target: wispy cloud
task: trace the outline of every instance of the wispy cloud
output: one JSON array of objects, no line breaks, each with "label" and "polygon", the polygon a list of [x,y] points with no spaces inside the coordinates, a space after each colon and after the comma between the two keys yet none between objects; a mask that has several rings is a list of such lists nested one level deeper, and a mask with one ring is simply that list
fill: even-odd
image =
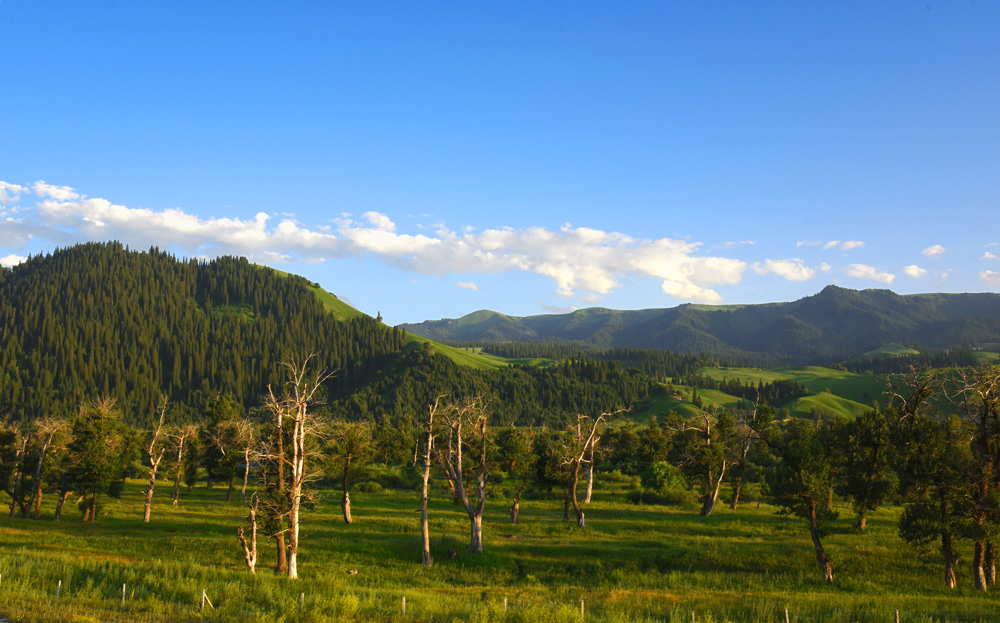
[{"label": "wispy cloud", "polygon": [[27,188],[23,186],[7,183],[0,180],[0,204],[11,203],[19,200],[21,194],[28,192]]},{"label": "wispy cloud", "polygon": [[[739,259],[707,253],[700,242],[670,238],[638,239],[623,234],[567,224],[557,230],[538,227],[519,229],[505,227],[477,231],[464,226],[457,232],[439,223],[413,234],[401,232],[388,215],[372,211],[355,218],[346,213],[322,225],[306,225],[291,217],[261,212],[250,218],[204,218],[175,207],[163,210],[133,209],[102,198],[90,198],[73,188],[40,182],[28,187],[5,183],[4,197],[27,196],[30,187],[38,199],[0,228],[0,249],[19,251],[28,240],[39,239],[64,245],[79,241],[117,239],[139,248],[154,244],[196,257],[243,255],[261,263],[320,262],[347,257],[370,257],[397,269],[424,274],[488,274],[518,270],[544,275],[554,281],[556,295],[590,302],[619,288],[624,280],[645,277],[660,280],[662,291],[671,297],[706,303],[723,301],[715,286],[739,284],[749,264]],[[769,260],[755,265],[755,271],[797,281],[812,277],[816,269],[794,260]]]},{"label": "wispy cloud", "polygon": [[922,254],[928,257],[934,257],[942,255],[946,252],[946,248],[941,245],[934,245],[921,251]]},{"label": "wispy cloud", "polygon": [[459,281],[454,284],[458,287],[476,292],[480,290],[479,286],[473,282]]},{"label": "wispy cloud", "polygon": [[548,304],[542,301],[539,301],[539,307],[548,313],[557,314],[565,314],[575,312],[578,308],[575,306],[561,306]]},{"label": "wispy cloud", "polygon": [[984,283],[989,286],[994,287],[1000,287],[1000,272],[998,272],[987,270],[979,273],[979,279]]},{"label": "wispy cloud", "polygon": [[875,280],[886,284],[890,284],[895,280],[895,275],[887,272],[881,271],[871,266],[860,264],[851,264],[843,270],[849,276],[860,279]]},{"label": "wispy cloud", "polygon": [[981,256],[980,260],[996,260],[1000,259],[1000,257],[999,257],[991,252],[987,251],[988,252],[984,252],[983,256]]},{"label": "wispy cloud", "polygon": [[927,274],[927,269],[922,268],[916,265],[909,265],[903,268],[903,272],[909,276],[913,278],[918,279],[923,277]]},{"label": "wispy cloud", "polygon": [[849,241],[832,240],[825,243],[818,241],[801,242],[796,246],[801,246],[804,244],[809,244],[815,246],[822,244],[823,250],[829,250],[837,248],[845,252],[856,248],[860,248],[865,246],[865,242],[853,240]]},{"label": "wispy cloud", "polygon": [[810,279],[816,274],[816,270],[805,265],[803,260],[796,258],[791,259],[777,260],[767,260],[763,263],[759,262],[753,264],[753,268],[755,272],[761,275],[771,273],[777,274],[791,281],[804,281]]}]

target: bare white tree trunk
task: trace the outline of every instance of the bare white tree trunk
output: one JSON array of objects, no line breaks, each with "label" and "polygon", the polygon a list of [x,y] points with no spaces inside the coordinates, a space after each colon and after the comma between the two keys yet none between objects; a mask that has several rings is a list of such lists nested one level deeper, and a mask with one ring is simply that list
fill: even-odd
[{"label": "bare white tree trunk", "polygon": [[309,477],[306,470],[306,460],[307,452],[306,441],[314,426],[308,415],[308,407],[313,401],[313,397],[322,385],[333,374],[324,370],[312,377],[307,379],[308,363],[315,355],[311,354],[301,364],[297,362],[283,363],[289,374],[285,395],[279,400],[269,386],[268,408],[275,414],[279,424],[279,437],[281,421],[285,419],[291,420],[292,430],[291,438],[292,444],[290,459],[282,455],[276,458],[280,461],[286,461],[291,469],[287,492],[289,507],[287,514],[288,551],[287,574],[290,579],[298,578],[297,563],[297,556],[299,545],[301,500],[303,493],[303,486]]},{"label": "bare white tree trunk", "polygon": [[150,462],[149,481],[145,489],[145,499],[143,519],[143,523],[148,523],[151,515],[151,505],[158,467],[166,451],[166,446],[157,447],[161,435],[164,418],[168,402],[166,398],[164,398],[159,409],[160,415],[157,427],[154,431],[149,445],[147,449]]},{"label": "bare white tree trunk", "polygon": [[238,537],[245,554],[245,560],[252,575],[255,574],[255,568],[258,558],[257,535],[258,528],[256,514],[259,502],[255,494],[253,501],[249,507],[250,512],[251,532],[251,539],[248,545],[244,535],[244,530],[241,525],[238,529]]},{"label": "bare white tree trunk", "polygon": [[[449,479],[454,486],[455,493],[467,512],[470,522],[470,542],[467,550],[474,553],[483,552],[482,539],[482,519],[485,507],[487,472],[487,416],[478,400],[474,399],[461,406],[448,406],[451,419],[449,433],[449,446],[447,454],[440,457]],[[463,463],[463,447],[468,443],[463,438],[463,425],[466,421],[473,423],[480,441],[480,452],[478,470],[476,475],[477,495],[477,503],[473,505],[465,489],[465,477]]]}]

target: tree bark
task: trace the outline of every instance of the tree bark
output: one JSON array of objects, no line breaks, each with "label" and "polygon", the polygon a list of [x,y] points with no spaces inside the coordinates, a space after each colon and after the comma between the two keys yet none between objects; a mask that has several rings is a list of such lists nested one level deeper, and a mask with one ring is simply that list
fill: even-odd
[{"label": "tree bark", "polygon": [[422,556],[422,566],[429,567],[433,565],[434,560],[430,553],[430,545],[428,515],[428,486],[431,468],[434,437],[432,426],[434,413],[437,403],[430,411],[422,477],[421,502],[421,514]]},{"label": "tree bark", "polygon": [[245,450],[244,473],[241,494],[244,506],[247,504],[247,499],[246,495],[250,466],[249,457],[250,447],[250,443],[248,443]]},{"label": "tree bark", "polygon": [[43,491],[40,487],[35,498],[34,519],[40,519],[41,515],[42,499],[43,495]]},{"label": "tree bark", "polygon": [[349,493],[345,491],[342,498],[341,504],[344,520],[347,525],[351,525],[353,521],[351,513],[351,503]]},{"label": "tree bark", "polygon": [[516,524],[518,523],[519,514],[519,510],[520,500],[518,499],[510,506],[509,511],[510,511],[511,523]]},{"label": "tree bark", "polygon": [[996,549],[995,544],[991,541],[987,541],[985,545],[984,560],[984,570],[987,586],[995,586],[996,582]]},{"label": "tree bark", "polygon": [[67,498],[72,494],[72,490],[60,492],[60,495],[56,506],[54,518],[53,520],[57,522],[61,520],[61,514],[63,506]]},{"label": "tree bark", "polygon": [[824,576],[824,580],[828,583],[833,583],[832,567],[826,555],[820,539],[817,518],[815,501],[811,499],[807,501],[807,509],[810,535],[814,544],[817,560],[820,566]]},{"label": "tree bark", "polygon": [[342,482],[342,488],[343,492],[341,505],[343,513],[344,520],[347,525],[351,525],[353,520],[351,514],[351,504],[349,494],[349,472],[352,458],[349,453],[345,459],[345,463]]},{"label": "tree bark", "polygon": [[[706,495],[700,516],[705,517],[710,516],[713,511],[719,495],[722,481],[724,477],[727,465],[727,461],[723,460],[720,472],[712,491]],[[711,469],[709,475],[709,483],[711,483]]]},{"label": "tree bark", "polygon": [[742,482],[742,478],[739,478],[734,484],[734,488],[732,500],[730,504],[730,509],[735,510],[737,509],[741,492]]},{"label": "tree bark", "polygon": [[97,519],[97,508],[98,508],[97,504],[98,496],[97,492],[93,492],[92,496],[91,507],[91,521],[96,523]]},{"label": "tree bark", "polygon": [[955,589],[957,586],[956,569],[958,558],[954,553],[951,535],[948,531],[942,532],[942,552],[944,557],[945,567],[945,584],[950,589]]},{"label": "tree bark", "polygon": [[[36,498],[40,500],[41,495],[42,481],[41,477],[43,465],[47,452],[55,435],[54,431],[48,434],[41,450],[34,474],[32,492],[26,509],[30,512],[31,507],[35,505]],[[40,501],[36,507],[36,520],[40,514]],[[26,511],[25,516],[28,516]]]},{"label": "tree bark", "polygon": [[975,540],[974,545],[973,566],[972,570],[974,579],[975,589],[982,592],[987,592],[988,589],[987,580],[984,570],[985,544],[983,540]]},{"label": "tree bark", "polygon": [[590,461],[586,464],[585,479],[586,484],[585,495],[583,502],[585,504],[589,504],[591,500],[593,488],[594,452],[594,445],[596,444],[596,440],[590,445]]},{"label": "tree bark", "polygon": [[234,484],[235,476],[230,476],[228,484],[228,489],[226,499],[226,503],[232,502],[231,501],[234,488]]},{"label": "tree bark", "polygon": [[245,538],[242,525],[238,529],[238,538],[245,554],[245,560],[252,575],[255,574],[255,568],[258,557],[257,536],[257,520],[256,515],[258,498],[254,497],[254,503],[250,506],[251,540],[249,546]]}]

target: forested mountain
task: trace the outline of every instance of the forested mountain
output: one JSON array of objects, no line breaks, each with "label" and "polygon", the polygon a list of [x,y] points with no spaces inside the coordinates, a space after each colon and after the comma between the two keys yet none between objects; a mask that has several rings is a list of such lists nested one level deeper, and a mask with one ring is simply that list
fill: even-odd
[{"label": "forested mountain", "polygon": [[407,331],[438,341],[474,342],[560,340],[603,348],[626,346],[711,354],[734,361],[763,362],[767,365],[832,363],[856,357],[887,343],[902,342],[929,348],[973,347],[1000,342],[1000,295],[990,293],[898,295],[888,290],[857,291],[830,285],[816,295],[788,303],[736,306],[682,305],[674,308],[621,311],[599,308],[583,309],[570,314],[515,317],[483,310],[460,318],[401,325]]},{"label": "forested mountain", "polygon": [[625,371],[612,361],[571,361],[551,369],[507,368],[483,370],[460,366],[410,339],[406,333],[352,310],[302,278],[251,264],[245,259],[225,257],[210,261],[180,260],[155,248],[139,253],[116,243],[90,243],[36,256],[10,270],[0,269],[0,414],[20,419],[74,414],[82,402],[98,396],[113,396],[129,424],[147,426],[162,395],[171,399],[173,417],[199,421],[206,403],[219,394],[231,396],[243,410],[259,406],[269,384],[276,386],[286,379],[279,363],[317,353],[316,367],[338,371],[326,384],[326,409],[348,419],[371,417],[406,429],[440,393],[457,398],[474,395],[496,400],[495,418],[504,422],[562,422],[578,411],[618,408],[648,399],[652,379],[638,371]]}]

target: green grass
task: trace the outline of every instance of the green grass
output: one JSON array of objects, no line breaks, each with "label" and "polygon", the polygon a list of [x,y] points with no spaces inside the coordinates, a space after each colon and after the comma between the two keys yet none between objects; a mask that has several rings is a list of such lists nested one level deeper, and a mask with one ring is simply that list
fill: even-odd
[{"label": "green grass", "polygon": [[[243,510],[214,501],[223,492],[199,489],[178,508],[156,504],[151,525],[140,523],[139,483],[133,483],[124,500],[109,502],[99,523],[83,525],[73,512],[61,522],[0,519],[1,570],[0,607],[16,620],[71,620],[77,614],[105,620],[195,620],[203,587],[218,610],[205,617],[214,620],[397,620],[402,596],[407,596],[408,621],[483,620],[576,620],[581,594],[587,605],[587,621],[689,620],[691,609],[699,613],[699,620],[736,621],[789,608],[797,620],[874,620],[898,607],[906,614],[948,620],[976,620],[999,613],[992,599],[976,595],[966,586],[953,593],[938,586],[938,561],[930,551],[918,555],[898,542],[893,525],[899,510],[875,513],[870,534],[861,537],[846,530],[847,518],[825,541],[838,579],[833,587],[822,584],[800,521],[775,515],[772,508],[747,504],[736,512],[721,507],[708,519],[697,518],[696,509],[627,505],[622,488],[601,489],[588,512],[588,528],[581,530],[562,523],[559,501],[525,501],[519,526],[506,523],[502,500],[496,499],[487,508],[484,555],[474,556],[462,552],[468,526],[463,513],[438,491],[432,504],[432,551],[439,562],[429,570],[420,567],[415,493],[354,494],[356,525],[349,527],[338,521],[335,496],[327,491],[320,508],[305,518],[299,581],[289,581],[263,569],[253,578],[244,570],[234,535]],[[273,554],[267,542],[262,548],[265,565]],[[59,602],[54,600],[55,584],[64,580]],[[505,619],[500,605],[506,596],[511,610]],[[455,561],[446,559],[450,548],[462,551]],[[299,612],[298,599],[305,592],[307,610]],[[126,584],[127,602],[121,606],[121,583]]]},{"label": "green grass", "polygon": [[[76,509],[69,509],[61,523],[51,522],[53,496],[47,496],[43,521],[0,518],[0,612],[15,621],[351,621],[400,621],[402,597],[407,599],[407,621],[579,621],[579,598],[585,600],[587,622],[689,621],[692,609],[700,621],[777,621],[787,606],[794,621],[885,621],[897,607],[905,621],[994,621],[1000,610],[995,598],[974,593],[968,566],[960,567],[960,588],[953,592],[943,588],[940,558],[933,549],[913,550],[895,536],[898,507],[871,514],[869,535],[854,534],[848,507],[824,541],[837,579],[832,586],[823,583],[802,521],[774,514],[776,509],[752,502],[752,486],[742,507],[733,512],[721,503],[711,518],[699,518],[695,507],[634,506],[625,502],[627,479],[599,473],[595,500],[587,509],[586,529],[561,522],[561,500],[525,500],[518,526],[507,523],[503,482],[494,487],[484,523],[484,555],[466,554],[467,518],[439,486],[431,502],[432,568],[420,567],[417,493],[405,490],[353,496],[355,525],[343,525],[335,492],[322,490],[318,507],[304,516],[299,580],[289,581],[267,569],[274,559],[273,541],[262,540],[260,569],[255,577],[245,571],[235,532],[246,514],[238,504],[223,504],[224,490],[199,487],[176,508],[166,502],[167,486],[158,491],[151,524],[141,524],[141,482],[130,482],[123,500],[108,500],[98,523],[83,524]],[[198,613],[202,588],[217,610]],[[969,544],[962,542],[962,558],[971,559]],[[451,548],[460,551],[455,561],[447,556]],[[56,584],[62,579],[60,598],[55,600]],[[126,584],[126,602],[121,601],[121,585]],[[510,611],[501,610],[506,596]]]},{"label": "green grass", "polygon": [[892,343],[883,345],[877,348],[863,354],[858,358],[869,357],[885,357],[898,356],[915,355],[920,353],[920,351],[898,343]]}]

